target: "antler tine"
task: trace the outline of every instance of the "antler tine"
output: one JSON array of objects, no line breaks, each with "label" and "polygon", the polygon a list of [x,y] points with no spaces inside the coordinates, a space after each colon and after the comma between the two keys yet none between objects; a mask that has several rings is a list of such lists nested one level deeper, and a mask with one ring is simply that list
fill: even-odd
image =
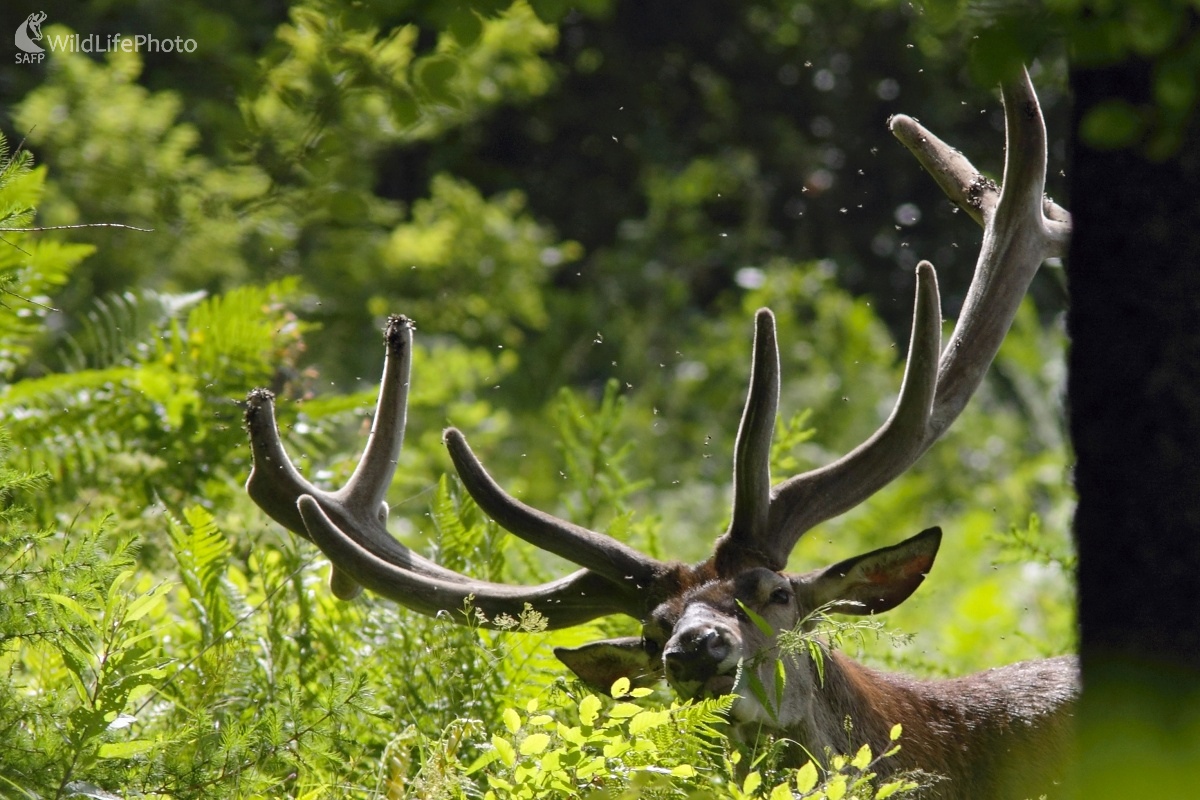
[{"label": "antler tine", "polygon": [[253,501],[274,520],[293,533],[308,538],[308,534],[296,505],[297,498],[306,494],[315,494],[319,491],[297,471],[283,448],[274,411],[274,392],[258,387],[247,394],[244,418],[251,444],[252,466],[245,488]]},{"label": "antler tine", "polygon": [[[307,539],[313,539],[297,506],[300,497],[313,497],[344,527],[368,532],[361,538],[370,541],[373,550],[419,574],[452,579],[456,574],[412,552],[388,535],[384,526],[387,509],[383,502],[374,508],[350,505],[341,500],[339,492],[329,493],[318,489],[302,477],[291,462],[283,448],[274,414],[274,396],[267,389],[256,389],[249,393],[245,416],[250,435],[253,465],[246,489],[253,500],[270,516],[290,531]],[[362,590],[335,562],[331,582],[334,594],[343,599],[352,599]]]},{"label": "antler tine", "polygon": [[[999,348],[1033,276],[1046,258],[1063,252],[1070,233],[1069,213],[1045,199],[1046,137],[1041,112],[1028,74],[1023,71],[1017,80],[1002,86],[1006,125],[1006,153],[1003,185],[999,190],[961,155],[907,116],[896,116],[888,123],[897,137],[909,147],[948,195],[984,226],[983,242],[968,295],[948,345],[942,353],[934,375],[933,362],[938,359],[940,315],[934,270],[926,261],[917,266],[917,306],[904,382],[893,416],[868,441],[831,465],[789,479],[774,489],[771,512],[772,547],[785,558],[798,538],[814,525],[856,505],[901,473],[944,433],[974,393]],[[914,396],[906,400],[911,381]]]},{"label": "antler tine", "polygon": [[764,564],[773,569],[782,569],[786,562],[786,555],[781,563],[762,550],[760,543],[767,540],[769,528],[770,486],[770,453],[776,419],[780,389],[780,371],[774,314],[764,307],[756,313],[749,389],[735,444],[734,463],[734,495],[732,517],[728,531],[718,540],[713,557],[719,574],[732,574],[751,562]]},{"label": "antler tine", "polygon": [[558,555],[605,577],[614,584],[644,589],[650,586],[667,570],[668,566],[607,535],[595,532],[533,508],[510,496],[491,478],[458,429],[449,427],[444,433],[444,441],[463,485],[485,513],[506,530],[539,548]]},{"label": "antler tine", "polygon": [[414,322],[403,315],[393,315],[388,318],[385,330],[386,352],[384,370],[374,417],[368,439],[358,465],[338,495],[348,505],[363,505],[367,507],[382,507],[382,514],[386,516],[386,492],[392,481],[403,442],[406,424],[408,391],[410,384]]},{"label": "antler tine", "polygon": [[[332,515],[348,526],[360,530],[379,552],[413,563],[422,573],[442,574],[442,568],[413,554],[390,537],[382,524],[389,512],[384,498],[393,476],[404,433],[411,359],[413,322],[404,316],[394,315],[388,319],[385,331],[385,366],[371,432],[362,457],[347,484],[336,492],[322,492],[302,477],[284,451],[274,414],[274,396],[268,390],[254,390],[248,395],[245,417],[249,432],[254,463],[246,485],[248,494],[270,516],[289,530],[305,538],[311,538],[297,509],[297,499],[304,494],[319,499]],[[336,595],[344,599],[352,599],[362,590],[335,565],[330,583]]]},{"label": "antler tine", "polygon": [[871,437],[852,451],[833,463],[786,480],[773,489],[770,505],[770,538],[762,547],[773,555],[774,563],[786,563],[791,550],[802,535],[813,526],[857,505],[911,465],[927,447],[924,439],[934,400],[941,331],[940,299],[934,269],[928,261],[921,261],[916,268],[916,295],[912,329],[904,374],[897,400],[889,417]]},{"label": "antler tine", "polygon": [[469,596],[488,617],[504,613],[517,618],[527,603],[548,617],[550,627],[564,627],[613,613],[639,614],[644,599],[624,582],[615,586],[604,575],[582,570],[560,580],[535,586],[515,586],[475,580],[427,560],[395,540],[386,530],[387,505],[383,498],[393,475],[404,432],[411,361],[413,323],[404,317],[394,316],[388,319],[385,338],[387,356],[372,431],[359,465],[343,489],[329,493],[319,489],[301,477],[284,450],[275,417],[273,393],[261,388],[248,393],[245,417],[255,461],[246,488],[251,497],[270,516],[291,531],[315,542],[330,558],[333,568],[331,587],[337,597],[350,600],[365,586],[423,614],[461,609]]},{"label": "antler tine", "polygon": [[[912,118],[902,114],[893,116],[889,121],[890,130],[914,155],[951,201],[982,226],[993,216],[1001,195],[1000,187],[984,176],[960,153]],[[1023,153],[1040,156],[1026,162],[1031,168],[1040,169],[1040,176],[1032,174],[1027,186],[1040,190],[1044,188],[1045,158],[1045,131],[1037,99],[1027,73],[1023,71],[1018,80],[1001,86],[1006,116],[1006,138],[1019,134],[1025,141],[1017,143]],[[1058,257],[1064,254],[1070,231],[1070,213],[1048,198],[1041,198],[1052,249],[1046,257]],[[1027,123],[1020,120],[1019,115],[1030,115]],[[1007,171],[1002,180],[1009,183]]]},{"label": "antler tine", "polygon": [[[1064,253],[1071,231],[1069,213],[1045,199],[1047,146],[1044,123],[1038,101],[1027,73],[1023,69],[1018,79],[1002,86],[1006,131],[1006,153],[1002,185],[994,203],[983,204],[984,234],[976,269],[960,314],[939,366],[938,391],[929,434],[930,445],[949,427],[977,388],[1004,339],[1024,295],[1044,259]],[[997,194],[994,184],[987,184],[987,194]],[[973,185],[986,183],[977,172]],[[1053,217],[1047,217],[1047,204]]]},{"label": "antler tine", "polygon": [[[246,486],[247,492],[255,503],[273,519],[291,532],[311,539],[296,505],[297,498],[304,495],[315,495],[320,493],[313,485],[303,478],[295,468],[283,447],[274,413],[274,393],[262,388],[248,392],[244,417],[249,434],[253,464]],[[353,599],[362,589],[335,566],[331,574],[331,590],[341,599]]]}]

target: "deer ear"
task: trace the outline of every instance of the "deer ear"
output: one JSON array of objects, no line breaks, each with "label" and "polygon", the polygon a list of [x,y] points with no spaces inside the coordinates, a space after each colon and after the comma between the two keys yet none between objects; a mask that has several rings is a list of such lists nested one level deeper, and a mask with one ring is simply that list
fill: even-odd
[{"label": "deer ear", "polygon": [[931,568],[941,540],[941,528],[932,527],[896,545],[880,549],[846,560],[817,572],[796,579],[805,585],[812,596],[814,607],[832,603],[831,610],[840,613],[866,615],[888,611],[906,599],[918,588]]},{"label": "deer ear", "polygon": [[613,683],[619,678],[628,678],[633,688],[653,685],[662,675],[662,663],[657,659],[652,659],[646,651],[639,637],[624,637],[593,642],[576,648],[558,647],[554,649],[555,656],[575,673],[584,683],[608,695]]}]

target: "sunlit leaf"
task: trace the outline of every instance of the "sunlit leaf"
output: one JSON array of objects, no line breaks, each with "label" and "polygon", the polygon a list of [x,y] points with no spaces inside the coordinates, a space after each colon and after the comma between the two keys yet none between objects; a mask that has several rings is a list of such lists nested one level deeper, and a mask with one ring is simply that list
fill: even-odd
[{"label": "sunlit leaf", "polygon": [[802,795],[809,792],[817,785],[818,775],[816,767],[812,761],[808,761],[800,768],[796,772],[795,781],[797,789]]},{"label": "sunlit leaf", "polygon": [[550,742],[549,735],[541,733],[534,733],[526,737],[520,744],[519,751],[522,755],[537,755],[543,753],[547,748]]}]

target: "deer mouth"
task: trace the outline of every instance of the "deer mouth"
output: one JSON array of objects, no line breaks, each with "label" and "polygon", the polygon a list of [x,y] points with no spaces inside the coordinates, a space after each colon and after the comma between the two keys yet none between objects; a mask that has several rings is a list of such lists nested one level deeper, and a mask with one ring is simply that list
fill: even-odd
[{"label": "deer mouth", "polygon": [[717,697],[729,694],[734,693],[736,685],[736,674],[719,674],[712,677],[705,682],[703,686],[702,693],[708,697]]},{"label": "deer mouth", "polygon": [[706,698],[714,698],[734,693],[738,690],[736,672],[715,674],[703,680],[679,680],[669,681],[673,689],[682,699],[691,700]]}]

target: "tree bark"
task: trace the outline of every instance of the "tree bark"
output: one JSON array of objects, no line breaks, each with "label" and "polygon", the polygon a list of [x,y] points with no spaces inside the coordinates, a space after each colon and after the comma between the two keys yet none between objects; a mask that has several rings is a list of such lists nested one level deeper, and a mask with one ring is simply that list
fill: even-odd
[{"label": "tree bark", "polygon": [[[1096,150],[1076,139],[1069,176],[1075,229],[1067,269],[1071,301],[1068,399],[1071,431],[1077,459],[1075,478],[1079,499],[1074,528],[1079,555],[1079,599],[1082,671],[1080,798],[1189,796],[1196,791],[1195,774],[1200,765],[1200,134],[1195,115],[1180,150],[1162,162],[1149,161],[1138,149]],[[1153,106],[1153,67],[1134,59],[1112,67],[1072,70],[1076,132],[1081,114],[1101,100],[1121,97],[1138,106]]]}]

